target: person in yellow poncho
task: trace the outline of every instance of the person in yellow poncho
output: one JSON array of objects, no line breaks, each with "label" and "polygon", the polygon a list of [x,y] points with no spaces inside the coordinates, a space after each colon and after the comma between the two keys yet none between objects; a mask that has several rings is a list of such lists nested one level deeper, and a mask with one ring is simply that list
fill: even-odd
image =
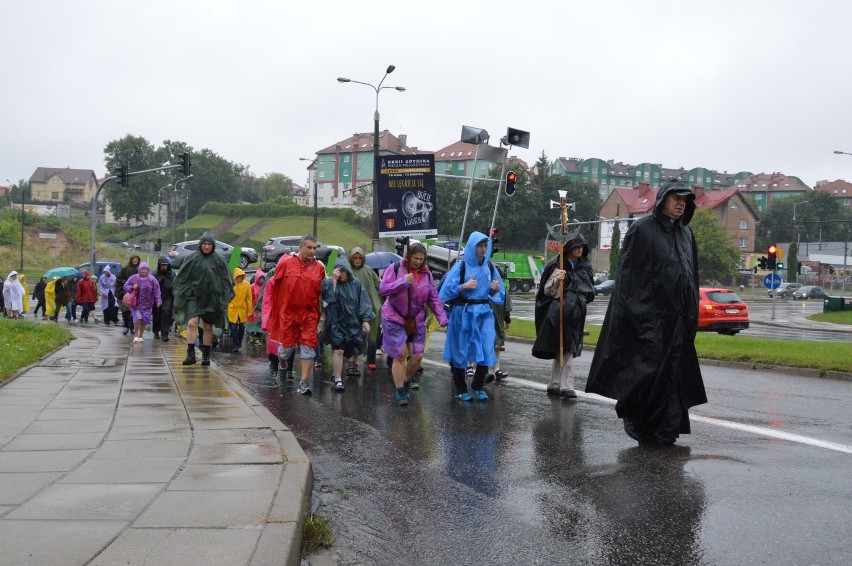
[{"label": "person in yellow poncho", "polygon": [[47,316],[53,319],[56,313],[56,307],[55,302],[56,290],[55,288],[59,278],[55,277],[48,282],[45,288],[45,303]]},{"label": "person in yellow poncho", "polygon": [[252,295],[251,286],[246,280],[244,271],[238,267],[234,269],[234,295],[228,306],[228,316],[230,331],[233,347],[233,352],[236,353],[240,351],[245,331],[245,323],[253,311]]},{"label": "person in yellow poncho", "polygon": [[20,274],[18,278],[19,282],[23,288],[24,294],[22,300],[23,309],[21,312],[21,317],[25,313],[29,311],[29,290],[28,285],[24,274]]}]

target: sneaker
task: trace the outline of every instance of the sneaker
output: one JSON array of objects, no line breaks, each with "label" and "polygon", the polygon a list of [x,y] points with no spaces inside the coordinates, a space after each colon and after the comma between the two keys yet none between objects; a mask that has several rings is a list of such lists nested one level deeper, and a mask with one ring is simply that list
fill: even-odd
[{"label": "sneaker", "polygon": [[479,390],[473,389],[472,392],[473,392],[472,396],[478,400],[480,401],[484,401],[488,399],[488,397],[484,390]]},{"label": "sneaker", "polygon": [[470,393],[466,392],[461,392],[463,393],[457,393],[453,396],[456,400],[465,401],[472,401],[473,398]]},{"label": "sneaker", "polygon": [[347,377],[358,377],[361,375],[359,369],[355,366],[351,366],[347,369],[346,373]]},{"label": "sneaker", "polygon": [[301,394],[307,395],[311,395],[313,393],[312,392],[309,385],[307,381],[300,381],[297,391]]},{"label": "sneaker", "polygon": [[488,373],[485,378],[484,381],[485,385],[491,384],[495,381],[496,377],[494,373]]},{"label": "sneaker", "polygon": [[395,399],[396,403],[400,406],[407,406],[409,401],[408,392],[403,388],[398,388],[395,393]]},{"label": "sneaker", "polygon": [[376,364],[374,363],[369,363],[368,366],[368,370],[375,370],[376,368]]},{"label": "sneaker", "polygon": [[341,378],[334,378],[334,385],[333,387],[334,391],[339,392],[343,392],[344,390],[344,384]]},{"label": "sneaker", "polygon": [[159,332],[155,332],[153,335],[154,339],[158,339],[160,338],[160,334]]},{"label": "sneaker", "polygon": [[125,327],[123,330],[123,335],[125,335],[125,336],[129,333],[130,329]]},{"label": "sneaker", "polygon": [[509,374],[499,369],[495,372],[495,376],[496,380],[503,380],[507,378]]},{"label": "sneaker", "polygon": [[552,397],[553,396],[559,396],[560,394],[560,390],[559,386],[555,385],[549,385],[547,389],[547,395]]},{"label": "sneaker", "polygon": [[420,386],[419,381],[415,378],[410,379],[409,388],[412,390],[419,390]]},{"label": "sneaker", "polygon": [[561,389],[560,394],[561,397],[567,399],[576,399],[577,397],[576,392],[572,389]]}]

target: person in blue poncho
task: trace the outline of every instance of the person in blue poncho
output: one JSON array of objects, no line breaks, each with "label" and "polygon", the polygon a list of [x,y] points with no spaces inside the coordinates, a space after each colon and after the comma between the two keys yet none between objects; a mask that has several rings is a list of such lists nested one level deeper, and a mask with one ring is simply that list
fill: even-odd
[{"label": "person in blue poncho", "polygon": [[[492,251],[492,242],[487,236],[479,232],[472,232],[468,239],[463,256],[443,278],[439,294],[442,301],[451,306],[443,359],[450,362],[456,391],[455,398],[464,401],[470,401],[474,397],[482,401],[488,398],[483,389],[485,376],[489,367],[497,362],[494,346],[496,334],[491,303],[503,304],[505,297],[505,287],[499,273],[490,262]],[[471,387],[473,394],[468,391],[465,373],[468,362],[474,362],[476,366]]]}]

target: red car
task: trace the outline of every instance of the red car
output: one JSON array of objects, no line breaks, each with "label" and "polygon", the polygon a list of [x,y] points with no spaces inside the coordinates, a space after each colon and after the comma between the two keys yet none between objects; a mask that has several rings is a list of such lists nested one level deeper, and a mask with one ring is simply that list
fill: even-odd
[{"label": "red car", "polygon": [[703,288],[699,289],[700,297],[699,302],[698,331],[704,331],[717,332],[721,334],[734,335],[742,330],[749,329],[749,322],[748,307],[735,292],[722,288]]}]

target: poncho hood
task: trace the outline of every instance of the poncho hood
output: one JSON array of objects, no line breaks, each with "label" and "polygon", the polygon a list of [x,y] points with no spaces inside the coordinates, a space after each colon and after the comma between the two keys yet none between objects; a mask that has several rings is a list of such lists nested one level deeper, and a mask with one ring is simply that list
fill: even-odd
[{"label": "poncho hood", "polygon": [[233,277],[233,278],[236,283],[237,278],[243,276],[241,277],[245,277],[245,273],[241,268],[238,267],[234,268]]},{"label": "poncho hood", "polygon": [[148,263],[143,261],[143,262],[140,263],[138,267],[139,270],[144,269],[148,269],[150,273],[150,268]]},{"label": "poncho hood", "polygon": [[[464,260],[468,265],[473,267],[487,264],[492,254],[492,241],[484,234],[475,230],[469,235],[464,252]],[[477,258],[476,251],[476,246],[483,241],[487,241],[487,249],[483,261],[480,263]]]},{"label": "poncho hood", "polygon": [[356,246],[350,251],[349,256],[350,260],[356,255],[360,255],[364,261],[366,257],[363,248]]},{"label": "poncho hood", "polygon": [[582,246],[583,249],[582,258],[587,258],[589,254],[589,247],[584,237],[579,233],[577,233],[566,242],[564,247],[566,252],[571,250],[576,247]]},{"label": "poncho hood", "polygon": [[669,218],[662,212],[662,207],[666,197],[671,193],[683,195],[688,197],[685,206],[684,213],[678,221],[685,226],[689,224],[694,214],[696,208],[695,201],[695,195],[684,182],[674,178],[670,178],[661,185],[657,195],[653,213],[655,217],[661,220]]},{"label": "poncho hood", "polygon": [[201,251],[201,244],[206,241],[212,243],[214,247],[211,253],[215,253],[215,242],[216,244],[215,236],[209,231],[205,231],[199,239],[199,251]]},{"label": "poncho hood", "polygon": [[354,276],[350,265],[347,259],[343,258],[338,258],[334,264],[334,268],[339,268],[345,271],[348,275],[348,282],[352,280]]}]

